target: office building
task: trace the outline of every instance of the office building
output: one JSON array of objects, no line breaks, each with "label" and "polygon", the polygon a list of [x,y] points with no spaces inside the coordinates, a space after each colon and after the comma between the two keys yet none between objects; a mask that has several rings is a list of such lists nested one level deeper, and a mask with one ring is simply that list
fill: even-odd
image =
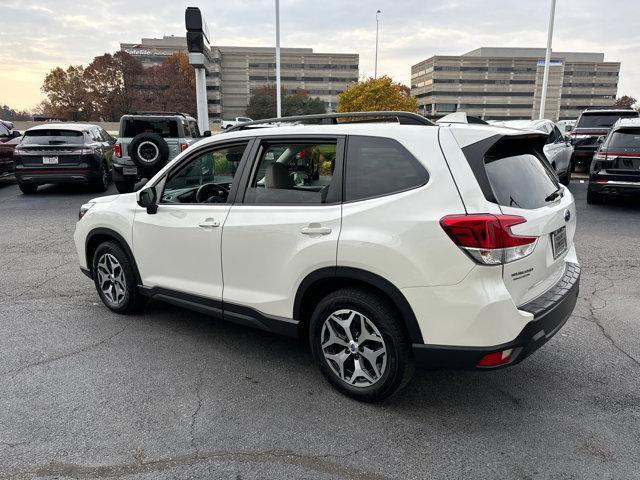
[{"label": "office building", "polygon": [[[486,120],[495,119],[530,119],[539,117],[545,60],[545,48],[491,48],[483,47],[459,56],[434,56],[411,67],[411,94],[418,99],[419,112],[427,116],[437,118],[456,111],[463,111]],[[620,62],[604,62],[604,53],[552,52],[547,96],[544,117],[553,120],[574,119],[587,107],[610,107],[616,99],[620,67]]]},{"label": "office building", "polygon": [[[245,115],[247,105],[252,94],[261,87],[275,84],[275,48],[263,47],[212,46],[207,56],[209,63],[207,67],[207,92],[210,121],[215,122],[223,118],[228,119]],[[337,95],[345,89],[349,84],[358,80],[359,62],[359,54],[316,53],[310,48],[281,48],[281,82],[286,94],[301,89],[307,91],[311,97],[318,97],[325,102],[329,111],[334,111],[337,105]],[[144,67],[159,65],[168,56],[180,51],[187,52],[185,37],[166,36],[161,39],[144,39],[138,44],[121,44],[121,49],[139,59]]]}]

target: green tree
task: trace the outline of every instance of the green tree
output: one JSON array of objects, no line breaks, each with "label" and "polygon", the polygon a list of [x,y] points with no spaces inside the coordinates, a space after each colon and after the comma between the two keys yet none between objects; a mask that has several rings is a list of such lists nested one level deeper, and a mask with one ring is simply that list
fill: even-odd
[{"label": "green tree", "polygon": [[[282,116],[289,116],[308,115],[326,112],[326,106],[324,101],[317,97],[311,98],[306,90],[299,89],[287,95],[282,88]],[[246,116],[256,120],[260,119],[276,117],[276,89],[274,85],[267,85],[257,89],[250,99],[246,111]]]},{"label": "green tree", "polygon": [[358,82],[352,84],[338,96],[337,112],[378,111],[402,111],[415,112],[417,109],[417,102],[416,98],[410,96],[410,89],[406,86],[399,83],[395,82],[388,76],[384,76],[376,79],[371,78]]}]

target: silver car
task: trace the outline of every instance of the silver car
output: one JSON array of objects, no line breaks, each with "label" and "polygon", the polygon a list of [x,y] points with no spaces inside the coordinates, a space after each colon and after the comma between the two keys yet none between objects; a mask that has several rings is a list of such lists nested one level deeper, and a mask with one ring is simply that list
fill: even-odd
[{"label": "silver car", "polygon": [[126,114],[121,118],[118,138],[114,146],[113,167],[113,179],[117,190],[121,193],[128,193],[133,191],[137,182],[144,178],[149,179],[154,175],[168,162],[204,136],[209,136],[211,132],[200,133],[196,119],[186,114],[177,113],[147,112],[143,113]]},{"label": "silver car", "polygon": [[558,125],[550,120],[508,120],[510,121],[492,122],[494,124],[516,129],[541,131],[549,135],[547,141],[544,147],[544,152],[548,160],[555,170],[562,184],[568,185],[571,178],[571,171],[570,164],[573,151],[573,147],[569,141],[562,132]]}]

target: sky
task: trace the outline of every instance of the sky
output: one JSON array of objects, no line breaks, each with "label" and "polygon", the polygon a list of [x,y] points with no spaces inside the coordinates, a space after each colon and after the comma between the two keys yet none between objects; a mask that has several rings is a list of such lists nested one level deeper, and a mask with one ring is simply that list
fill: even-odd
[{"label": "sky", "polygon": [[[184,9],[188,6],[200,6],[209,24],[213,45],[272,46],[275,41],[275,0],[189,0],[93,0],[89,1],[69,0],[7,0],[0,5],[0,103],[19,109],[34,107],[42,100],[41,85],[46,74],[54,67],[89,63],[95,56],[119,50],[119,42],[139,42],[142,37],[184,36]],[[311,47],[317,52],[360,53],[360,77],[373,76],[375,41],[375,11],[381,9],[380,26],[379,74],[386,74],[403,83],[410,84],[410,66],[435,54],[458,55],[482,46],[546,47],[550,0],[280,0],[282,47]],[[640,29],[636,26],[640,16],[640,0],[558,0],[553,48],[557,51],[596,51],[605,53],[605,60],[622,62],[618,95],[629,94],[640,99]]]}]

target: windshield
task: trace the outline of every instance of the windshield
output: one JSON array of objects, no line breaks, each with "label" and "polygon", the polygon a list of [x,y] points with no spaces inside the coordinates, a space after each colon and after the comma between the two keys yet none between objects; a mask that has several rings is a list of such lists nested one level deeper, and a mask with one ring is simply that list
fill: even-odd
[{"label": "windshield", "polygon": [[25,132],[22,142],[23,145],[54,145],[71,144],[80,145],[84,144],[84,137],[83,132],[75,130],[53,129],[40,129],[38,130],[31,130]]},{"label": "windshield", "polygon": [[152,119],[148,118],[136,119],[131,118],[124,121],[122,136],[128,138],[132,138],[142,133],[153,133],[159,135],[164,138],[178,138],[178,126],[177,121],[165,119]]},{"label": "windshield", "polygon": [[616,121],[621,118],[638,118],[638,112],[631,111],[627,112],[603,113],[594,114],[583,113],[576,128],[611,128]]},{"label": "windshield", "polygon": [[640,148],[640,128],[629,129],[619,130],[613,133],[608,143],[607,147],[611,149],[628,149],[633,148],[637,149]]}]

